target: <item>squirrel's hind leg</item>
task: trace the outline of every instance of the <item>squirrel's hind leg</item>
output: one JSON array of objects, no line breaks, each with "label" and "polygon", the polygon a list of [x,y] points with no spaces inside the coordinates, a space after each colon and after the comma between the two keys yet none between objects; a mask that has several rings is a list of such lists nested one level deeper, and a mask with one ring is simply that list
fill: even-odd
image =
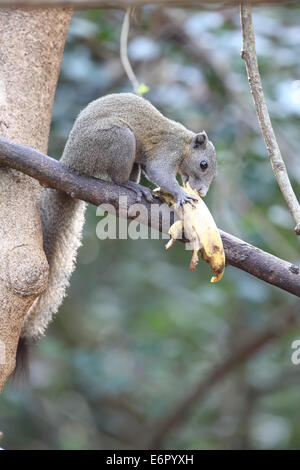
[{"label": "squirrel's hind leg", "polygon": [[151,190],[149,188],[139,184],[141,173],[141,168],[139,164],[138,163],[134,163],[130,176],[129,181],[124,184],[123,186],[125,186],[130,189],[136,192],[138,200],[140,201],[142,196],[143,194],[144,196],[148,202],[152,202],[153,200],[153,194]]},{"label": "squirrel's hind leg", "polygon": [[135,183],[139,183],[140,182],[141,170],[140,164],[136,163],[134,163],[134,164],[131,171],[130,175],[129,180],[135,182]]},{"label": "squirrel's hind leg", "polygon": [[128,128],[117,128],[117,141],[110,147],[109,151],[114,153],[114,159],[110,159],[113,163],[109,170],[109,175],[114,183],[133,191],[136,195],[137,202],[141,202],[142,196],[144,196],[148,202],[152,202],[153,198],[152,191],[148,188],[138,183],[141,171],[139,164],[135,162],[136,154],[136,142],[134,134]]}]

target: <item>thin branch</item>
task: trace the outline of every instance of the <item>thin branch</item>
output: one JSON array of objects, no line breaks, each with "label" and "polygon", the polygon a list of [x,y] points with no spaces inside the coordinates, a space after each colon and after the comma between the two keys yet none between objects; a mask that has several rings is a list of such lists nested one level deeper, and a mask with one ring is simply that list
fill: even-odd
[{"label": "thin branch", "polygon": [[[81,176],[64,167],[61,163],[37,151],[31,147],[21,145],[4,138],[0,136],[0,164],[12,167],[36,179],[44,186],[63,191],[75,198],[81,199],[97,206],[104,203],[109,203],[115,208],[118,214],[124,217],[124,207],[119,207],[120,197],[126,197],[126,217],[135,219],[135,215],[128,214],[129,207],[136,202],[134,193],[111,182],[107,182],[91,177]],[[231,265],[245,271],[262,280],[300,297],[300,271],[299,267],[263,251],[227,233],[220,230],[225,251],[227,264]],[[151,227],[151,205],[160,204],[159,200],[151,204],[143,199],[143,204],[147,210],[147,220],[138,219]],[[156,228],[161,231],[167,231],[160,223]]]},{"label": "thin branch", "polygon": [[126,11],[121,31],[120,38],[120,58],[125,71],[129,79],[132,84],[133,89],[135,93],[138,93],[140,85],[130,63],[128,56],[128,36],[130,25],[130,17],[132,13],[133,9],[129,7]]},{"label": "thin branch", "polygon": [[170,433],[182,425],[187,416],[198,402],[206,396],[209,391],[227,375],[258,353],[262,348],[273,340],[281,336],[295,325],[299,320],[299,303],[297,302],[293,309],[284,315],[276,321],[272,320],[268,326],[258,335],[254,335],[246,341],[243,341],[237,349],[233,352],[222,362],[211,370],[205,378],[200,380],[198,384],[194,387],[192,391],[176,404],[167,416],[162,418],[156,425],[147,447],[150,449],[158,449],[163,448],[165,440],[169,437]]},{"label": "thin branch", "polygon": [[267,106],[264,95],[261,79],[258,66],[256,51],[254,30],[252,20],[252,8],[248,3],[241,5],[241,20],[243,39],[243,48],[241,54],[242,58],[245,60],[249,83],[254,102],[259,123],[261,130],[267,149],[273,171],[279,186],[290,212],[296,223],[295,232],[300,236],[300,206],[292,187],[288,176],[286,167],[281,154],[275,135],[271,122]]},{"label": "thin branch", "polygon": [[[226,6],[237,5],[241,3],[241,0],[0,0],[0,6],[15,6],[22,7],[26,6],[39,7],[44,7],[71,6],[77,9],[96,8],[125,8],[132,6],[132,7],[147,5],[163,5],[173,7],[181,6],[184,7],[190,6],[199,7],[199,5],[205,6],[218,5]],[[268,4],[297,3],[297,0],[248,0],[248,3],[259,5],[260,4]]]}]

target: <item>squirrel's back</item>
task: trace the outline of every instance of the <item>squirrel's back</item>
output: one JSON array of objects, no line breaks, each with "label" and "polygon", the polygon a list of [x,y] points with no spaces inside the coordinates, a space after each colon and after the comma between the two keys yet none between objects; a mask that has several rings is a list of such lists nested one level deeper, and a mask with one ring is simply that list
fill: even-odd
[{"label": "squirrel's back", "polygon": [[149,102],[145,99],[132,93],[119,93],[104,96],[90,103],[79,115],[75,124],[85,127],[93,120],[103,123],[104,127],[113,123],[128,127],[134,134],[137,140],[143,142],[148,139],[152,139],[155,136],[167,136],[171,134],[179,135],[182,137],[190,136],[193,134],[181,124],[175,121],[168,119]]},{"label": "squirrel's back", "polygon": [[149,101],[132,93],[120,93],[116,94],[110,94],[93,101],[80,113],[77,119],[82,121],[86,120],[90,121],[92,119],[104,119],[114,117],[124,123],[138,126],[142,125],[147,121],[152,120],[161,122],[168,121]]},{"label": "squirrel's back", "polygon": [[[81,156],[88,149],[91,164],[101,149],[104,155],[108,147],[112,148],[117,144],[116,140],[118,135],[117,128],[126,128],[130,130],[135,138],[137,157],[138,163],[144,163],[144,159],[150,159],[159,152],[164,154],[164,151],[182,153],[184,149],[192,140],[195,134],[187,129],[181,124],[167,118],[148,101],[132,93],[108,94],[92,102],[78,115],[71,132],[62,158],[62,162],[79,172],[85,173],[86,168]],[[94,175],[102,178],[104,175]]]}]

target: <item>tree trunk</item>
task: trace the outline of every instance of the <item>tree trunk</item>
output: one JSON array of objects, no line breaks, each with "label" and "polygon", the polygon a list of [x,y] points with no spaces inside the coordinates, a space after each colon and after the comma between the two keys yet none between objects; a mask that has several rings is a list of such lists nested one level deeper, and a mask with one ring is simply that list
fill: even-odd
[{"label": "tree trunk", "polygon": [[[71,8],[27,9],[6,8],[0,10],[0,134],[23,144],[29,145],[43,152],[47,151],[49,132],[53,101],[67,32],[72,13]],[[25,315],[36,298],[47,287],[48,265],[43,249],[42,231],[39,204],[42,188],[37,181],[13,169],[1,167],[0,172],[0,261],[0,391],[15,367],[15,358],[19,335]]]}]

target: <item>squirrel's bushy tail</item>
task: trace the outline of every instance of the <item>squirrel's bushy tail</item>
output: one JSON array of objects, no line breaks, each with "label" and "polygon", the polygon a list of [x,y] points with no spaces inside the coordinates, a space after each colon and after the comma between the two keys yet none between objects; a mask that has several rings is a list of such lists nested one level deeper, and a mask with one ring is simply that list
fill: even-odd
[{"label": "squirrel's bushy tail", "polygon": [[42,213],[44,244],[44,248],[49,264],[49,275],[48,286],[44,292],[37,298],[26,315],[21,335],[23,337],[37,338],[41,336],[62,302],[69,284],[70,277],[75,267],[75,263],[78,249],[81,244],[82,232],[86,207],[86,203],[82,201],[72,198],[66,194],[58,190],[46,189],[43,196],[42,203]]}]

